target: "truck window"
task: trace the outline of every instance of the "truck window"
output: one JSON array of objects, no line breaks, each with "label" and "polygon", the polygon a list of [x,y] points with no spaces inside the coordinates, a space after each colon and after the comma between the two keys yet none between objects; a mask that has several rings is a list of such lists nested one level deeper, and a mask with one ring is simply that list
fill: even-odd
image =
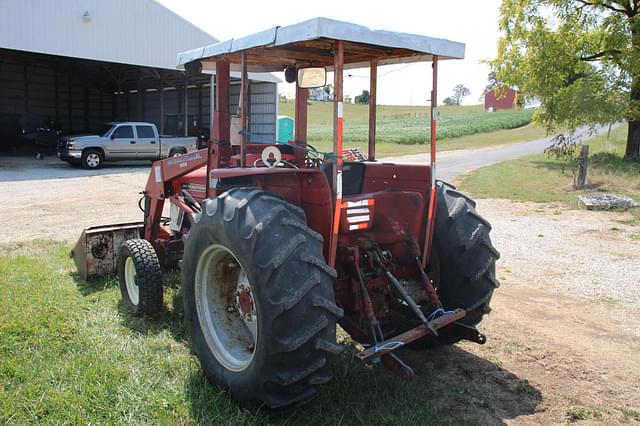
[{"label": "truck window", "polygon": [[113,133],[113,138],[115,139],[130,138],[134,138],[132,126],[119,126]]},{"label": "truck window", "polygon": [[152,126],[136,126],[136,129],[138,138],[155,138],[155,134]]}]

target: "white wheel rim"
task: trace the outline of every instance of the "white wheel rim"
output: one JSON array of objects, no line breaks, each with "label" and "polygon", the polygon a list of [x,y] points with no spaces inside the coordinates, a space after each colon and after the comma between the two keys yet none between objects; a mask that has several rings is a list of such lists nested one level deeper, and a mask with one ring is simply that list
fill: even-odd
[{"label": "white wheel rim", "polygon": [[89,167],[96,167],[99,165],[100,161],[99,155],[94,153],[91,153],[87,155],[86,162]]},{"label": "white wheel rim", "polygon": [[198,321],[209,350],[226,369],[236,372],[244,371],[253,360],[258,339],[258,319],[257,308],[252,293],[252,288],[247,275],[235,256],[227,249],[220,245],[212,245],[203,252],[198,261],[195,279],[195,298]]},{"label": "white wheel rim", "polygon": [[125,281],[128,295],[130,300],[133,305],[137,306],[139,303],[139,288],[136,282],[136,278],[137,274],[133,260],[131,257],[127,257],[125,264]]}]

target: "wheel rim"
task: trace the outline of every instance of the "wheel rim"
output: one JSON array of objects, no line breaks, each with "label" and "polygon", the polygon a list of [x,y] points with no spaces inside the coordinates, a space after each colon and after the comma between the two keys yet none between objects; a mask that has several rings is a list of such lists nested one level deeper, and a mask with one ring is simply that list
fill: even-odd
[{"label": "wheel rim", "polygon": [[195,279],[195,290],[196,308],[199,324],[210,352],[228,370],[238,372],[245,370],[252,362],[257,344],[258,332],[258,316],[251,285],[245,272],[235,256],[227,249],[220,245],[212,245],[203,252],[198,261]]},{"label": "wheel rim", "polygon": [[134,263],[132,257],[127,257],[125,264],[125,281],[128,295],[130,300],[132,304],[137,306],[139,303],[139,288],[136,282],[137,275]]},{"label": "wheel rim", "polygon": [[98,166],[100,162],[100,159],[99,155],[94,153],[89,153],[86,158],[86,162],[89,167],[93,168]]}]

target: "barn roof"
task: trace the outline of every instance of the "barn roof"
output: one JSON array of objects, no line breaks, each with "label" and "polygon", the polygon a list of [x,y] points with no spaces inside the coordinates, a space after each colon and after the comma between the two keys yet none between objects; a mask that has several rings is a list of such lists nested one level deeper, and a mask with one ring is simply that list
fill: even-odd
[{"label": "barn roof", "polygon": [[179,52],[206,44],[217,43],[217,39],[154,0],[59,0],[53,1],[31,0],[2,0],[0,19],[0,48],[67,57],[175,70],[175,55]]}]

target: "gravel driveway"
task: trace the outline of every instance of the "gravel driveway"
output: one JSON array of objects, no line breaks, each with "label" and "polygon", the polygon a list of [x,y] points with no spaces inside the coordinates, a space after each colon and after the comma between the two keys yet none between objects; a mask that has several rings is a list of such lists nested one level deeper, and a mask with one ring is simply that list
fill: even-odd
[{"label": "gravel driveway", "polygon": [[478,211],[492,223],[492,240],[502,255],[498,263],[498,277],[506,287],[516,282],[524,282],[529,286],[559,293],[567,292],[581,296],[588,300],[611,307],[620,316],[628,316],[624,322],[634,334],[640,336],[640,239],[640,228],[620,223],[631,218],[630,213],[571,210],[552,204],[527,203],[488,199],[478,201]]}]

